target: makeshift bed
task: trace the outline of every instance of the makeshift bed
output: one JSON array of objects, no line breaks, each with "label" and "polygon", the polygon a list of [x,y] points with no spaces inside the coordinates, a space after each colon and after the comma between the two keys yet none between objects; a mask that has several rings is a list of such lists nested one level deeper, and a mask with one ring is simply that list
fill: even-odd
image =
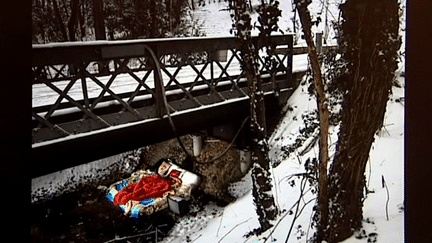
[{"label": "makeshift bed", "polygon": [[153,213],[164,209],[168,207],[168,197],[190,198],[192,190],[196,188],[200,182],[200,178],[195,174],[185,170],[176,165],[169,160],[163,160],[155,171],[147,170],[140,170],[132,174],[129,178],[116,182],[109,187],[107,197],[111,204],[118,205],[123,212],[136,220],[143,215],[149,215]]}]

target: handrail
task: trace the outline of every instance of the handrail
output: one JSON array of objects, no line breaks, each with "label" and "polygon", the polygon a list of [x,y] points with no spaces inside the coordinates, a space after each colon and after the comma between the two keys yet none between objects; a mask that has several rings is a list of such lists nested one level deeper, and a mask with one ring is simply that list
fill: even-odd
[{"label": "handrail", "polygon": [[[50,65],[66,63],[95,61],[103,59],[124,58],[138,57],[146,55],[143,45],[146,45],[157,51],[156,55],[164,55],[182,52],[195,52],[206,51],[211,52],[231,48],[237,48],[241,45],[237,38],[232,37],[203,37],[181,38],[160,38],[136,40],[93,41],[87,42],[70,42],[43,44],[34,44],[32,47],[32,65]],[[280,45],[287,44],[292,39],[292,35],[281,35],[277,36],[272,36],[267,44],[276,45]],[[258,42],[259,37],[255,36],[252,41]]]}]

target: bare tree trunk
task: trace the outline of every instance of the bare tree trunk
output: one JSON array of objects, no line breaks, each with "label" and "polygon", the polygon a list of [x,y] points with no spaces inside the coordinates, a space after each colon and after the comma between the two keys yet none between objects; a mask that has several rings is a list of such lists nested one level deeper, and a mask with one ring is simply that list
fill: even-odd
[{"label": "bare tree trunk", "polygon": [[272,188],[270,172],[270,161],[268,155],[268,147],[266,133],[266,128],[264,95],[262,88],[261,80],[257,69],[258,51],[252,42],[250,31],[251,29],[250,17],[247,11],[247,5],[246,0],[235,0],[231,7],[235,13],[235,23],[237,34],[241,44],[242,67],[246,74],[250,99],[250,108],[254,155],[253,158],[254,163],[252,172],[253,186],[253,195],[259,220],[261,227],[260,232],[263,232],[272,226],[269,221],[275,219],[278,212],[272,192]]},{"label": "bare tree trunk", "polygon": [[93,0],[94,27],[95,29],[96,40],[104,40],[106,39],[105,28],[103,10],[103,1],[101,0]]},{"label": "bare tree trunk", "polygon": [[[295,0],[296,5],[299,12],[299,15],[303,28],[304,35],[308,46],[308,54],[311,62],[315,87],[317,98],[317,104],[319,116],[320,134],[319,144],[320,148],[319,153],[319,176],[318,180],[319,184],[318,189],[318,201],[320,221],[327,222],[328,214],[328,182],[327,167],[329,159],[328,150],[328,140],[329,118],[329,114],[326,95],[325,94],[324,85],[321,73],[321,66],[318,59],[316,48],[314,44],[311,32],[311,20],[310,15],[307,9],[308,4],[300,0]],[[319,224],[320,227],[325,227],[325,224]],[[318,235],[318,239],[322,238],[322,235]],[[318,229],[318,232],[322,232],[323,229]]]},{"label": "bare tree trunk", "polygon": [[149,37],[156,37],[157,29],[157,25],[156,20],[157,22],[157,17],[156,2],[154,1],[150,1],[150,7],[151,15],[150,24],[150,30]]},{"label": "bare tree trunk", "polygon": [[79,0],[71,0],[71,15],[68,23],[69,39],[69,40],[74,41],[76,40],[76,29],[78,20],[79,4]]},{"label": "bare tree trunk", "polygon": [[86,23],[85,18],[85,14],[86,14],[84,10],[86,9],[85,2],[86,1],[80,1],[78,15],[79,24],[80,28],[80,40],[82,41],[83,39],[86,35],[86,31],[85,27]]},{"label": "bare tree trunk", "polygon": [[62,41],[67,41],[68,39],[66,28],[63,22],[58,5],[57,0],[51,0],[53,5],[55,18],[57,25],[59,29],[62,34]]},{"label": "bare tree trunk", "polygon": [[397,65],[397,52],[400,46],[400,38],[398,34],[399,20],[397,0],[348,0],[341,8],[344,20],[342,26],[342,34],[338,44],[344,49],[343,57],[349,64],[348,75],[338,80],[339,85],[343,87],[344,99],[342,107],[342,121],[336,155],[330,171],[329,183],[330,215],[328,222],[320,222],[328,227],[324,233],[327,242],[339,242],[351,236],[354,230],[359,229],[362,225],[363,192],[366,182],[364,174],[366,165],[375,134],[382,126],[388,98]]}]

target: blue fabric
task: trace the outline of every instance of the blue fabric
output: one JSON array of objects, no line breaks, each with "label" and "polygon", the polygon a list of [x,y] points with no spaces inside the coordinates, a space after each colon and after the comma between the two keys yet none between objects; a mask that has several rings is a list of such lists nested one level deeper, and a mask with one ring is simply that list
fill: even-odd
[{"label": "blue fabric", "polygon": [[149,199],[145,199],[140,202],[140,204],[145,205],[143,206],[151,205],[149,204],[153,203],[154,199],[152,198],[147,198]]},{"label": "blue fabric", "polygon": [[121,181],[123,182],[119,182],[116,186],[116,189],[119,191],[125,187],[129,185],[128,184],[127,181]]},{"label": "blue fabric", "polygon": [[130,216],[135,219],[139,219],[140,209],[139,207],[133,207],[131,211],[131,215]]},{"label": "blue fabric", "polygon": [[114,197],[113,192],[110,191],[107,195],[108,200],[112,203],[114,203]]}]

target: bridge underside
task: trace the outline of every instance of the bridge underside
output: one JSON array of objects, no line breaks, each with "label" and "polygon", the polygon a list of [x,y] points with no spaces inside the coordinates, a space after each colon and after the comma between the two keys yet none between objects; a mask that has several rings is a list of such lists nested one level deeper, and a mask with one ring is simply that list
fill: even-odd
[{"label": "bridge underside", "polygon": [[[36,177],[100,159],[170,139],[176,138],[167,118],[163,119],[153,119],[126,125],[127,126],[118,126],[113,129],[107,129],[80,135],[71,136],[52,143],[46,142],[33,147],[32,152],[32,160],[33,164],[32,173],[32,177]],[[249,105],[249,100],[245,97],[232,102],[217,104],[212,106],[200,108],[180,114],[172,116],[177,132],[179,136],[199,132],[204,130],[211,131],[212,127],[228,124],[239,123],[248,116],[250,112]],[[281,92],[282,102],[287,99],[292,92],[292,87]],[[274,99],[274,95],[270,93],[266,95],[266,101]],[[224,139],[230,139],[234,134],[228,134]]]}]

